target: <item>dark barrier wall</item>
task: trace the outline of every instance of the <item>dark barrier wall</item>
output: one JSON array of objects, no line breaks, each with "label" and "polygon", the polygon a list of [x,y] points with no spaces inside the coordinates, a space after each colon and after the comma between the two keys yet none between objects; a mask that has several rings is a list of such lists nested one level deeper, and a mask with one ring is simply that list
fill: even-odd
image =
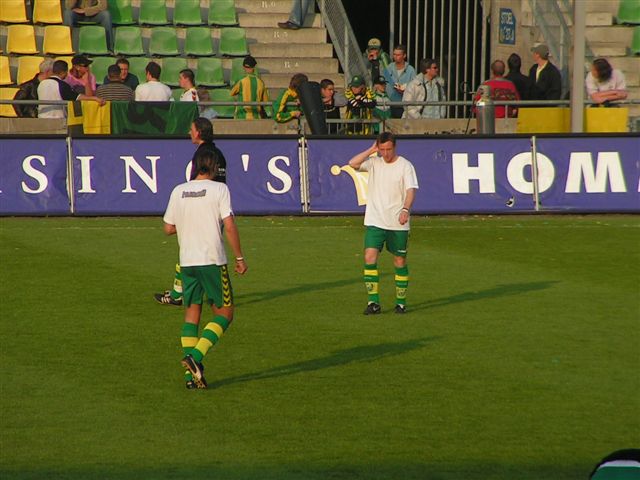
[{"label": "dark barrier wall", "polygon": [[[66,138],[45,139],[0,139],[0,215],[62,215],[72,213],[84,215],[162,214],[173,187],[188,178],[191,157],[195,148],[188,140],[140,139],[73,139],[69,156]],[[351,156],[369,147],[373,139],[341,139],[309,138],[307,156],[300,158],[298,137],[270,137],[258,139],[222,139],[215,141],[227,158],[228,183],[235,212],[246,214],[300,214],[306,212],[362,212],[366,203],[367,174],[355,172],[346,165]],[[412,161],[417,171],[420,186],[413,209],[415,213],[498,213],[535,211],[530,138],[421,138],[398,138],[397,152]],[[541,211],[566,212],[640,212],[640,136],[617,137],[595,137],[541,138],[537,139],[539,207]]]}]

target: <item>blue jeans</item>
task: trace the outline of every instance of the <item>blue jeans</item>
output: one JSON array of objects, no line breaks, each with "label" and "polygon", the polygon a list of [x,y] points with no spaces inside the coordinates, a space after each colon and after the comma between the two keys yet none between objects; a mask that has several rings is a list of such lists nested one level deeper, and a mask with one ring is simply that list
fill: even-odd
[{"label": "blue jeans", "polygon": [[105,10],[93,16],[88,16],[81,14],[79,14],[69,9],[64,9],[64,24],[70,27],[76,27],[79,22],[92,22],[100,24],[105,30],[106,34],[107,46],[109,50],[113,50],[113,37],[111,16],[109,11]]},{"label": "blue jeans", "polygon": [[305,17],[309,9],[309,6],[312,0],[293,0],[292,7],[289,18],[289,21],[299,26],[303,25]]}]

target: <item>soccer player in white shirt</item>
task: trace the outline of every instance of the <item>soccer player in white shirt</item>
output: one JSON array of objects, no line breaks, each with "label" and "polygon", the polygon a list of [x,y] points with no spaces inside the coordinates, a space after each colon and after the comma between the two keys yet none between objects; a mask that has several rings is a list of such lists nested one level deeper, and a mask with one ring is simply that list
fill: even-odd
[{"label": "soccer player in white shirt", "polygon": [[[202,360],[209,350],[220,338],[233,320],[233,293],[227,266],[227,261],[222,234],[223,227],[229,244],[235,256],[235,271],[243,275],[248,269],[242,253],[239,234],[234,220],[228,187],[223,183],[212,181],[216,173],[217,157],[213,151],[199,151],[195,157],[197,174],[194,180],[176,186],[172,192],[164,218],[164,230],[167,235],[177,234],[180,248],[180,264],[183,286],[183,303],[185,307],[185,322],[182,329],[181,341],[185,356],[181,362],[187,370],[186,388],[206,388],[207,384],[203,374]],[[204,293],[215,317],[203,328],[200,338],[198,332]]]},{"label": "soccer player in white shirt", "polygon": [[416,173],[412,164],[405,158],[396,154],[396,139],[392,133],[384,131],[370,148],[356,155],[349,161],[349,165],[356,170],[369,172],[367,200],[364,222],[366,229],[364,247],[364,279],[368,294],[368,304],[364,312],[365,315],[381,313],[378,288],[379,276],[377,266],[378,256],[384,245],[393,256],[395,271],[396,299],[395,313],[406,314],[406,294],[409,278],[408,266],[406,261],[408,238],[410,227],[410,213],[418,185]]}]

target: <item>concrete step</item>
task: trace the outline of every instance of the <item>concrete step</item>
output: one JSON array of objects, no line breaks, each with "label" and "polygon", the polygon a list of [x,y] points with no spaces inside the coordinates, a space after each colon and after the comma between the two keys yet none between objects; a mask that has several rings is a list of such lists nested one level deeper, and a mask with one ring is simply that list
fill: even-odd
[{"label": "concrete step", "polygon": [[[277,23],[286,21],[288,19],[288,15],[279,13],[244,13],[238,14],[239,25],[242,27],[277,27]],[[304,23],[304,27],[319,27],[322,25],[321,20],[321,16],[318,14],[308,14],[305,19]]]},{"label": "concrete step", "polygon": [[631,45],[633,33],[633,28],[628,26],[617,26],[593,27],[586,29],[585,35],[588,42],[591,43],[618,43],[627,46]]},{"label": "concrete step", "polygon": [[[279,94],[281,89],[288,88],[291,78],[293,74],[279,74],[261,73],[261,77],[269,89],[277,90],[276,95]],[[305,72],[310,81],[314,81],[319,82],[324,79],[328,78],[335,82],[336,90],[343,89],[345,82],[343,74],[335,73],[328,74],[327,72]]]},{"label": "concrete step", "polygon": [[333,48],[331,44],[321,43],[317,44],[297,43],[255,43],[250,46],[252,55],[257,57],[268,58],[280,57],[281,58],[292,58],[296,57],[305,58],[331,58],[333,53]]},{"label": "concrete step", "polygon": [[623,57],[627,55],[627,46],[618,44],[594,42],[595,43],[588,43],[591,50],[596,57]]},{"label": "concrete step", "polygon": [[[586,27],[605,26],[610,26],[614,24],[612,14],[607,12],[591,12],[586,14],[585,23]],[[534,20],[532,12],[522,12],[522,26],[529,26],[527,27],[537,26]],[[558,20],[554,18],[554,14],[548,14],[547,21],[552,25],[558,25]],[[568,26],[572,26],[572,19],[570,14],[567,13],[563,15]]]},{"label": "concrete step", "polygon": [[[578,0],[585,5],[585,12],[589,13],[596,12],[606,12],[615,15],[617,12],[619,4],[619,0]],[[523,0],[521,3],[522,12],[530,13],[531,11],[530,0]],[[567,11],[564,6],[561,2],[560,7],[562,11]],[[573,5],[573,0],[571,2]]]},{"label": "concrete step", "polygon": [[635,57],[628,56],[616,58],[612,63],[614,67],[619,69],[625,73],[625,76],[629,72],[640,72],[640,57]]},{"label": "concrete step", "polygon": [[291,0],[235,0],[236,10],[240,13],[273,13],[284,14],[286,18],[290,13],[292,4]]},{"label": "concrete step", "polygon": [[627,87],[636,87],[640,86],[640,72],[635,71],[637,72],[624,72],[625,78],[625,80]]},{"label": "concrete step", "polygon": [[270,73],[285,73],[291,75],[300,72],[304,73],[311,72],[326,72],[327,77],[338,72],[338,60],[333,58],[324,58],[320,59],[310,58],[267,58],[259,61],[261,70]]},{"label": "concrete step", "polygon": [[291,30],[281,29],[277,27],[246,27],[245,29],[247,38],[249,42],[269,43],[325,43],[327,40],[327,33],[325,28],[306,28],[295,31]]}]

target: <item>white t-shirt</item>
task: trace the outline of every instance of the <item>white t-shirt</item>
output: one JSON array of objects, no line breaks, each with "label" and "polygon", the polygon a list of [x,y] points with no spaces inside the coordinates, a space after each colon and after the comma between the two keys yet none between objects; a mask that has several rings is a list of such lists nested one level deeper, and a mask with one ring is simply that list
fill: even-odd
[{"label": "white t-shirt", "polygon": [[418,189],[418,182],[415,170],[411,162],[399,155],[393,163],[386,163],[383,158],[374,154],[362,163],[358,171],[369,171],[368,184],[367,203],[364,221],[364,225],[373,226],[387,230],[410,230],[409,222],[403,225],[399,224],[399,216],[405,202],[407,189]]},{"label": "white t-shirt", "polygon": [[158,81],[151,81],[138,85],[135,91],[135,101],[170,101],[172,94],[171,89],[166,85]]},{"label": "white t-shirt", "polygon": [[192,88],[187,90],[180,96],[180,101],[199,101],[199,99],[196,88]]},{"label": "white t-shirt", "polygon": [[611,76],[607,81],[601,82],[594,77],[592,72],[588,73],[585,81],[587,93],[588,95],[592,95],[593,93],[613,90],[626,90],[626,85],[625,78],[621,71],[613,68]]},{"label": "white t-shirt", "polygon": [[222,234],[222,220],[233,214],[231,209],[230,192],[225,184],[208,180],[195,180],[176,186],[172,192],[163,220],[168,224],[175,225],[180,249],[180,266],[226,265],[227,261]]}]

